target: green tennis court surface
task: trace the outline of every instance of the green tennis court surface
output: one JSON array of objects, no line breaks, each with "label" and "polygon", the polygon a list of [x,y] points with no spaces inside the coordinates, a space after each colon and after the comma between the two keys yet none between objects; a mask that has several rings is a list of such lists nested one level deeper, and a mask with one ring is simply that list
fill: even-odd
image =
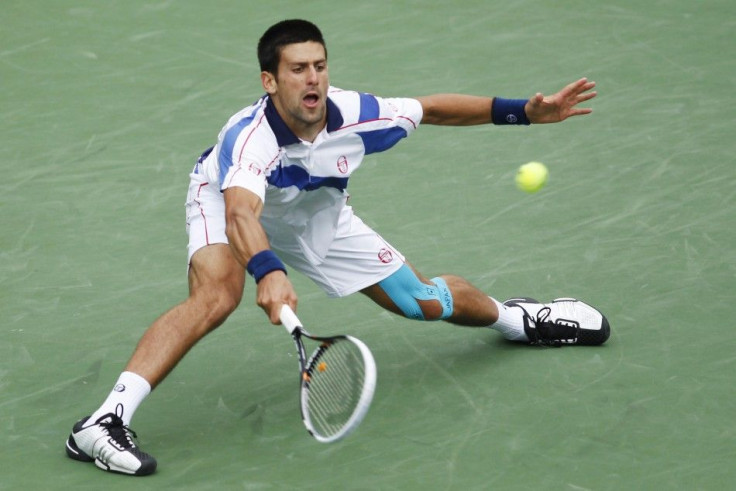
[{"label": "green tennis court surface", "polygon": [[[3,1],[0,37],[2,176],[0,183],[0,489],[423,489],[571,489],[728,489],[736,480],[734,293],[736,289],[736,108],[735,9],[731,1],[625,1],[307,2],[21,1]],[[577,296],[601,308],[612,323],[612,338],[601,348],[536,349],[505,343],[497,332],[415,323],[387,315],[361,296],[331,301],[304,278],[292,275],[300,296],[300,317],[317,334],[349,332],[369,344],[378,362],[378,385],[372,409],[357,432],[341,443],[322,446],[307,435],[299,419],[294,346],[281,327],[270,326],[254,303],[254,287],[249,281],[241,308],[224,326],[203,341],[144,403],[132,421],[142,448],[159,459],[159,472],[143,480],[108,474],[64,457],[63,444],[73,423],[101,403],[149,322],[186,295],[184,202],[190,167],[232,113],[261,95],[254,45],[265,28],[284,17],[306,17],[326,33],[333,85],[389,96],[412,96],[447,91],[517,97],[553,92],[582,75],[599,83],[593,115],[555,126],[448,128],[424,127],[390,152],[370,156],[350,184],[353,207],[425,274],[457,273],[497,298]],[[517,166],[535,159],[551,169],[548,186],[536,195],[524,195],[512,185]]]}]

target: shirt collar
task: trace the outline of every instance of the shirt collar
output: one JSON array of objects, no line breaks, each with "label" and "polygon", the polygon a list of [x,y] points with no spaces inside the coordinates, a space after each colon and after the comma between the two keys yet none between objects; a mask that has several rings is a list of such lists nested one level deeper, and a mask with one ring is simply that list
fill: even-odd
[{"label": "shirt collar", "polygon": [[[278,145],[281,147],[302,142],[286,124],[281,117],[275,107],[270,97],[266,101],[265,114],[268,122],[276,137]],[[342,127],[344,121],[341,112],[335,103],[328,97],[326,102],[327,114],[327,123],[326,128],[328,132],[333,132]]]}]

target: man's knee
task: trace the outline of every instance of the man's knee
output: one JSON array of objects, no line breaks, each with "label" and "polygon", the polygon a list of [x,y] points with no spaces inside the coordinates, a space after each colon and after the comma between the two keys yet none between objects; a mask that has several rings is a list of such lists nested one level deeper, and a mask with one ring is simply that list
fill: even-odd
[{"label": "man's knee", "polygon": [[244,288],[245,274],[243,269],[235,259],[226,244],[216,244],[205,248],[199,251],[193,256],[189,273],[190,292],[189,299],[197,308],[206,313],[208,328],[212,329],[223,323],[227,318],[238,306],[241,300]]},{"label": "man's knee", "polygon": [[206,309],[212,328],[219,326],[233,313],[240,303],[240,297],[236,297],[229,292],[223,289],[222,291],[214,291],[205,296],[202,307]]},{"label": "man's knee", "polygon": [[378,284],[401,312],[408,318],[420,320],[437,320],[446,319],[453,314],[453,301],[451,292],[443,279],[438,277],[431,280],[432,284],[423,283],[409,266],[404,265],[396,272]]},{"label": "man's knee", "polygon": [[211,288],[200,287],[191,291],[187,301],[194,312],[198,312],[197,317],[201,319],[201,324],[197,327],[204,334],[213,330],[223,324],[239,305],[240,301],[240,296],[234,294],[232,290],[225,287],[220,287],[214,286]]}]

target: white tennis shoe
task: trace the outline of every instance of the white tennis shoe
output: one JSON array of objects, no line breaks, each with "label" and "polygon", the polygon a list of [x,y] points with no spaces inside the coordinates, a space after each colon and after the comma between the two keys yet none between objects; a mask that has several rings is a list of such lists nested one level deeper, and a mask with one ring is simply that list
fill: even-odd
[{"label": "white tennis shoe", "polygon": [[531,344],[552,346],[573,345],[602,345],[610,335],[610,326],[608,321],[602,313],[593,307],[579,300],[572,298],[558,298],[547,304],[543,304],[531,298],[512,298],[503,303],[508,307],[517,307],[523,310],[524,330]]},{"label": "white tennis shoe", "polygon": [[72,459],[84,462],[94,462],[97,467],[105,471],[140,476],[152,474],[156,469],[157,463],[153,457],[141,451],[135,444],[133,440],[135,433],[125,425],[120,417],[113,413],[107,413],[93,423],[88,423],[89,417],[83,419],[76,423],[66,443],[66,453]]}]

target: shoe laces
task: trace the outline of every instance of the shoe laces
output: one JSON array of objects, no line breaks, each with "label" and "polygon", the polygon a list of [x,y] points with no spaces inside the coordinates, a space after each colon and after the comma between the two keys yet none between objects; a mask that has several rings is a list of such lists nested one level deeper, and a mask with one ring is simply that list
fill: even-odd
[{"label": "shoe laces", "polygon": [[535,330],[537,334],[537,339],[533,341],[536,344],[546,346],[561,347],[564,340],[570,340],[574,341],[577,337],[577,327],[568,323],[550,319],[551,315],[551,308],[548,306],[543,306],[537,313],[535,317]]},{"label": "shoe laces", "polygon": [[124,424],[123,420],[116,414],[110,413],[103,420],[98,423],[101,427],[105,429],[108,434],[121,448],[126,449],[135,448],[136,446],[131,437],[137,438],[137,434],[128,426]]}]

